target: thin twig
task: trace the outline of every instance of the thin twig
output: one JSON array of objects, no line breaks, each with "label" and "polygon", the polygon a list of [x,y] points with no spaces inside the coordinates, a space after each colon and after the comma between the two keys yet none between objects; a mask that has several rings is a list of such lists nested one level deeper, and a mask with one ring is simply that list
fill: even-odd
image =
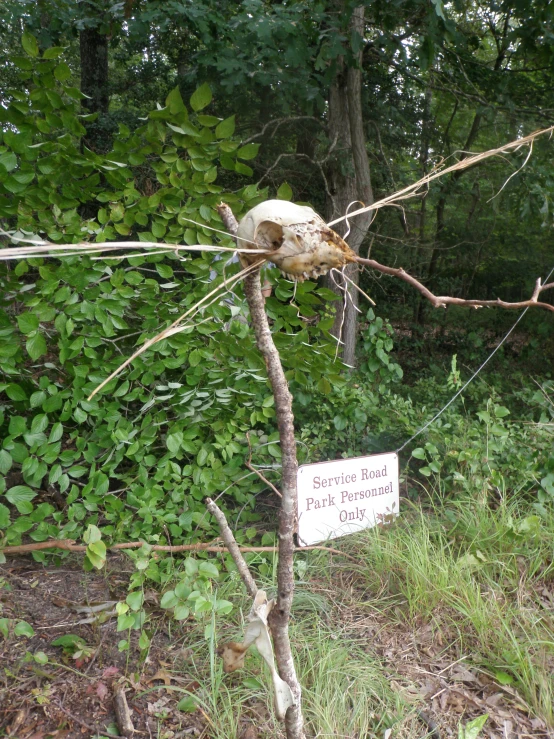
[{"label": "thin twig", "polygon": [[219,526],[222,538],[234,562],[250,596],[254,598],[258,592],[258,588],[254,580],[246,562],[241,554],[241,550],[235,539],[231,530],[228,525],[225,515],[212,499],[207,498],[205,502],[208,510],[215,518]]},{"label": "thin twig", "polygon": [[252,449],[249,434],[247,431],[246,436],[247,440],[249,449],[249,455],[248,459],[245,463],[245,466],[255,474],[266,484],[272,489],[279,498],[283,498],[281,492],[265,477],[261,471],[255,468],[252,464]]},{"label": "thin twig", "polygon": [[119,735],[114,734],[104,729],[98,730],[94,729],[92,726],[85,722],[63,707],[61,704],[54,700],[53,703],[64,713],[70,718],[84,728],[91,732],[92,732],[93,737],[103,736],[107,736],[111,739],[122,739]]}]

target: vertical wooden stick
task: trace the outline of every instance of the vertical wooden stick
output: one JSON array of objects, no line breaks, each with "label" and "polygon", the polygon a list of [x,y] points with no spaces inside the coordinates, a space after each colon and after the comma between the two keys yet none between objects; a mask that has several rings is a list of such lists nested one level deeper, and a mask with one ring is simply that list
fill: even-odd
[{"label": "vertical wooden stick", "polygon": [[[290,686],[296,705],[288,709],[285,719],[287,739],[305,739],[301,706],[301,688],[296,674],[288,630],[294,590],[293,558],[297,503],[297,461],[291,396],[278,351],[273,340],[264,306],[259,270],[245,277],[244,288],[251,315],[258,348],[264,359],[273,393],[281,446],[282,460],[281,504],[279,516],[279,555],[277,575],[278,589],[276,605],[271,612],[269,621],[279,674]],[[238,224],[229,206],[222,203],[217,209],[228,231],[235,236]]]}]

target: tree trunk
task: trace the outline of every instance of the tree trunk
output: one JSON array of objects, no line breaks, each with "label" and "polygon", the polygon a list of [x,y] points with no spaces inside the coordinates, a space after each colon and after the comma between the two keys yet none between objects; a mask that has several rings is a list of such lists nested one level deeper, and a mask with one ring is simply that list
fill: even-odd
[{"label": "tree trunk", "polygon": [[81,90],[88,97],[82,100],[82,106],[85,113],[98,113],[97,120],[86,123],[86,145],[94,151],[104,152],[109,150],[111,137],[107,128],[105,118],[109,108],[108,67],[108,39],[106,34],[99,31],[98,27],[83,29],[80,33]]},{"label": "tree trunk", "polygon": [[[361,100],[362,80],[362,49],[355,54],[352,66],[346,66],[344,59],[338,59],[337,73],[329,93],[329,137],[335,153],[331,162],[329,175],[331,199],[327,204],[328,221],[345,214],[349,205],[355,201],[361,201],[366,205],[372,204],[373,198],[369,162],[366,149]],[[327,280],[328,287],[341,296],[332,333],[342,342],[342,356],[345,363],[351,366],[355,366],[356,333],[358,294],[341,275],[335,272]],[[368,213],[357,217],[349,224],[350,232],[346,240],[353,251],[358,252],[371,223],[372,214]],[[364,6],[358,6],[353,12],[350,24],[351,31],[364,38]],[[345,270],[345,275],[357,285],[359,280],[359,269],[357,265],[349,265]],[[344,236],[348,227],[341,223],[339,233]],[[345,296],[344,290],[349,288],[350,298]]]}]

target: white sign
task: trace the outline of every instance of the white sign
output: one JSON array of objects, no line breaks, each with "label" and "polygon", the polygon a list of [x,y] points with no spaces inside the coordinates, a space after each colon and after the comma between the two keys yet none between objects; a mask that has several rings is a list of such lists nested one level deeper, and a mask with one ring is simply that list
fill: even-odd
[{"label": "white sign", "polygon": [[399,502],[399,480],[398,457],[394,452],[376,455],[305,465],[298,469],[297,483],[298,487],[298,538],[300,546],[307,546],[374,526],[389,516],[398,514]]}]

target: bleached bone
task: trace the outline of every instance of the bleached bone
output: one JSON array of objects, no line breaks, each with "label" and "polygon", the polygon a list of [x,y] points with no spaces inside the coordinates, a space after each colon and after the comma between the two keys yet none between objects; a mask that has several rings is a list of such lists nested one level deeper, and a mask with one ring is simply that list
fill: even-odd
[{"label": "bleached bone", "polygon": [[[309,278],[316,278],[334,268],[341,268],[354,259],[356,255],[339,235],[327,226],[325,222],[312,208],[280,200],[268,200],[254,207],[241,220],[237,233],[238,245],[242,248],[262,249],[266,248],[272,251],[266,258],[275,264],[287,278],[301,282]],[[242,252],[239,257],[245,266],[253,262],[254,257]]]}]

